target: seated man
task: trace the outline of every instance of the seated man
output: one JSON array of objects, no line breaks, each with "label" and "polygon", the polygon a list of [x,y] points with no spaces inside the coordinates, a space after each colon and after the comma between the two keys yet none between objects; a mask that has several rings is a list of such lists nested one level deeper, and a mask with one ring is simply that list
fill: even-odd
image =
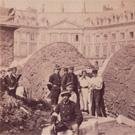
[{"label": "seated man", "polygon": [[[61,102],[57,105],[53,114],[52,115],[52,124],[54,125],[52,130],[51,131],[51,135],[57,135],[58,132],[65,132],[69,131],[70,135],[79,135],[79,127],[83,120],[83,117],[81,112],[77,104],[70,100],[69,99],[71,95],[70,91],[63,91],[61,94],[62,98],[63,98]],[[58,121],[58,115],[60,115],[60,121]]]}]

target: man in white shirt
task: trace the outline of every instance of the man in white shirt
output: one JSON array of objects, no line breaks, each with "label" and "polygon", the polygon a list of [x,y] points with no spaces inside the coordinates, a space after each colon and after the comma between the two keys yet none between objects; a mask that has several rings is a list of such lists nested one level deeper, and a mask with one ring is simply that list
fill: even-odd
[{"label": "man in white shirt", "polygon": [[87,74],[86,70],[84,70],[82,71],[82,75],[79,79],[80,87],[80,106],[82,111],[89,113],[88,103],[89,101],[89,96],[90,98],[89,93],[89,86],[90,78],[85,75]]},{"label": "man in white shirt", "polygon": [[99,117],[103,116],[101,114],[101,104],[100,106],[101,98],[101,92],[103,85],[103,80],[101,76],[98,76],[97,72],[98,74],[98,71],[97,70],[93,70],[92,72],[93,76],[90,81],[90,86],[89,86],[91,90],[92,96],[92,108],[91,106],[92,111],[92,115],[96,116],[95,115],[96,112],[97,118],[99,115]]}]

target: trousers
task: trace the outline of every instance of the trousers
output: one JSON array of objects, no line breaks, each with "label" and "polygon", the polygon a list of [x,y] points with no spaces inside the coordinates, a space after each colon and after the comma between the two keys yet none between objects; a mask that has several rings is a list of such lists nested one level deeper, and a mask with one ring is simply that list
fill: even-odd
[{"label": "trousers", "polygon": [[102,116],[101,113],[101,108],[100,104],[101,98],[101,91],[99,90],[94,89],[92,92],[93,92],[92,103],[92,115],[96,116],[95,115],[96,112],[97,116]]}]

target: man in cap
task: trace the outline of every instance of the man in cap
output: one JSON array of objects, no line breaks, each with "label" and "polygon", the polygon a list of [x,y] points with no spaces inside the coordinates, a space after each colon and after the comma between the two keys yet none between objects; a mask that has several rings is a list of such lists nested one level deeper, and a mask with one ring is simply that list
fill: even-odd
[{"label": "man in cap", "polygon": [[61,91],[60,89],[61,85],[61,83],[60,70],[61,70],[60,66],[56,65],[55,64],[54,73],[49,77],[49,81],[47,85],[49,90],[50,90],[50,94],[51,102],[52,105],[56,105],[58,102],[59,95]]},{"label": "man in cap", "polygon": [[[66,84],[65,89],[62,90],[65,91],[69,91],[71,95],[70,98],[70,100],[76,103],[77,103],[77,97],[76,94],[73,89],[74,88],[72,82],[70,82]],[[62,98],[60,95],[59,100],[59,104],[61,102]],[[79,104],[77,104],[77,105],[78,105]]]},{"label": "man in cap", "polygon": [[[83,120],[83,117],[81,112],[77,104],[70,100],[71,93],[69,92],[71,91],[66,90],[61,93],[62,99],[62,101],[57,105],[53,114],[52,115],[52,121],[53,127],[51,131],[53,135],[57,135],[58,132],[68,132],[69,134],[70,135],[79,135],[79,127]],[[58,115],[60,115],[60,121],[58,121]]]},{"label": "man in cap", "polygon": [[66,78],[64,79],[66,80],[62,80],[66,83],[64,84],[72,83],[73,87],[73,91],[75,92],[77,97],[77,102],[79,106],[80,104],[79,91],[77,90],[81,87],[79,87],[79,83],[77,75],[74,74],[74,67],[69,67],[69,72]]},{"label": "man in cap", "polygon": [[101,76],[98,76],[98,71],[94,69],[92,72],[93,76],[90,81],[90,88],[92,91],[92,115],[96,116],[95,115],[95,112],[98,118],[98,116],[101,117],[102,116],[101,111],[101,103],[100,105],[101,99],[101,92],[103,85],[103,80]]}]

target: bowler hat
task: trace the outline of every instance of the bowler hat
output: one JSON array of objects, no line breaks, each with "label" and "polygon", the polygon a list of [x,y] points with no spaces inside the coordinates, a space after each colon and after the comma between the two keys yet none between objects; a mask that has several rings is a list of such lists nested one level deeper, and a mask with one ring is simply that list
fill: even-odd
[{"label": "bowler hat", "polygon": [[69,96],[71,96],[71,92],[67,90],[65,90],[61,92],[61,95],[62,97],[66,95]]}]

